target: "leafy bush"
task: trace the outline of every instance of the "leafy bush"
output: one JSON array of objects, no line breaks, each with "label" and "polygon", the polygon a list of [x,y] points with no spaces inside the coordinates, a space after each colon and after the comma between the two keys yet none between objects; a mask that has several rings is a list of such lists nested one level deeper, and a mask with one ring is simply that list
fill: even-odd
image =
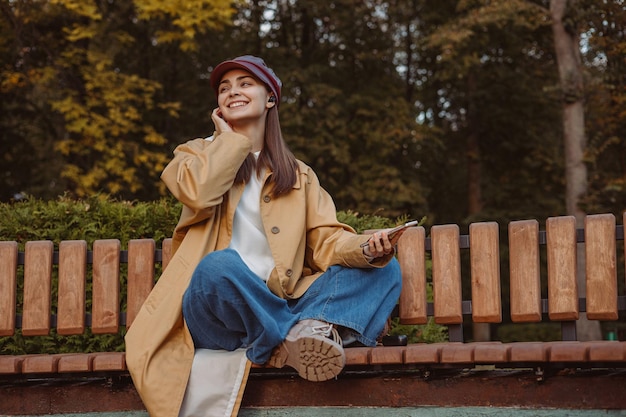
[{"label": "leafy bush", "polygon": [[431,343],[444,342],[448,340],[448,336],[447,327],[436,324],[433,318],[429,317],[427,324],[421,325],[405,325],[399,324],[399,320],[397,318],[393,320],[393,324],[390,333],[392,335],[406,335],[409,344],[416,343]]},{"label": "leafy bush", "polygon": [[112,200],[101,194],[81,200],[74,200],[64,196],[48,201],[33,199],[27,199],[12,203],[0,203],[0,240],[16,240],[23,251],[25,241],[42,240],[52,240],[57,247],[61,240],[86,240],[90,248],[94,240],[114,238],[121,240],[122,247],[126,247],[129,239],[152,238],[159,244],[165,238],[170,237],[176,224],[181,211],[181,204],[172,198],[165,198],[152,202],[133,202]]}]

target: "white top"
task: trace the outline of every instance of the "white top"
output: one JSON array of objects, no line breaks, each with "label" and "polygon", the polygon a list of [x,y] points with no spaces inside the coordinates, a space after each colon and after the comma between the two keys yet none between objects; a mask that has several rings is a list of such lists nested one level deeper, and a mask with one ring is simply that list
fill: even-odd
[{"label": "white top", "polygon": [[[240,201],[235,211],[233,223],[233,233],[229,248],[236,250],[249,268],[264,281],[267,281],[271,272],[275,266],[275,264],[264,229],[260,212],[260,201],[264,175],[259,178],[254,172],[245,187]],[[253,154],[257,159],[260,152],[257,152]]]}]

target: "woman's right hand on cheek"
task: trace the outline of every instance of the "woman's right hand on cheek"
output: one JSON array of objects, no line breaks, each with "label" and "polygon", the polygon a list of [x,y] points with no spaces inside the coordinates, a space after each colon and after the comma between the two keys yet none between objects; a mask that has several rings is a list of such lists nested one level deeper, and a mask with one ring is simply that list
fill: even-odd
[{"label": "woman's right hand on cheek", "polygon": [[214,109],[211,115],[212,121],[214,122],[216,130],[218,133],[223,132],[228,132],[233,131],[231,126],[227,121],[222,118],[220,109],[218,108]]}]

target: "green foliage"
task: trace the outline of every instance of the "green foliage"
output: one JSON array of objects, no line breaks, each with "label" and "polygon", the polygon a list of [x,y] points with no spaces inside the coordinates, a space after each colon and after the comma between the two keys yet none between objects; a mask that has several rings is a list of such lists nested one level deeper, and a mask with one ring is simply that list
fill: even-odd
[{"label": "green foliage", "polygon": [[444,2],[446,11],[432,16],[433,24],[424,27],[424,48],[433,59],[432,72],[423,85],[424,105],[439,117],[432,117],[432,123],[445,128],[443,150],[434,156],[437,169],[447,174],[427,179],[439,191],[429,207],[437,214],[429,217],[438,222],[466,223],[475,218],[508,220],[530,217],[544,218],[547,213],[558,213],[564,210],[563,166],[560,109],[558,98],[552,91],[557,82],[555,62],[551,59],[553,47],[547,10],[532,1],[495,1],[470,0]]},{"label": "green foliage", "polygon": [[[174,48],[178,53],[194,50],[198,36],[210,29],[220,30],[230,23],[236,2],[228,0],[177,1],[139,0],[134,2],[28,1],[2,3],[0,42],[0,74],[1,114],[9,116],[0,122],[5,127],[0,144],[26,142],[29,153],[10,148],[4,158],[9,162],[6,182],[10,186],[2,197],[5,201],[22,192],[49,198],[66,189],[79,198],[101,192],[128,199],[138,198],[155,199],[165,194],[165,186],[157,179],[171,155],[163,125],[163,120],[173,120],[180,116],[178,97],[168,97],[166,80],[151,75],[150,57],[137,54],[141,50]],[[17,175],[29,169],[49,174],[40,178],[28,177],[42,182],[36,186]],[[160,57],[164,62],[177,59],[165,54]],[[32,162],[23,168],[17,161]]]},{"label": "green foliage", "polygon": [[[426,190],[422,186],[416,161],[426,158],[427,129],[417,123],[412,102],[405,98],[405,85],[395,68],[394,31],[388,30],[389,20],[382,5],[376,2],[355,3],[347,0],[333,2],[300,1],[297,7],[279,8],[271,20],[273,24],[286,30],[265,32],[259,41],[279,45],[263,53],[282,78],[289,81],[283,92],[282,121],[286,139],[296,155],[314,168],[322,183],[333,196],[339,209],[392,217],[408,213],[414,216],[427,214]],[[294,50],[303,52],[284,60],[284,54]],[[354,20],[355,13],[362,17]]]},{"label": "green foliage", "polygon": [[583,57],[587,65],[586,112],[588,143],[585,158],[589,168],[589,191],[584,201],[585,211],[590,212],[612,211],[617,217],[621,217],[626,201],[626,110],[626,62],[624,58],[626,51],[626,40],[623,35],[626,19],[623,2],[606,2],[600,3],[590,0],[579,1],[580,11],[584,11],[584,18],[577,16],[578,24],[586,26],[581,31],[594,35],[586,39],[589,45]]},{"label": "green foliage", "polygon": [[165,198],[152,202],[134,202],[113,200],[104,195],[99,195],[77,200],[64,196],[47,201],[31,198],[12,203],[0,203],[0,240],[14,240],[18,242],[22,251],[24,242],[36,240],[51,240],[57,245],[62,240],[86,240],[90,248],[94,240],[114,238],[119,239],[124,249],[130,239],[151,238],[160,243],[164,238],[171,236],[181,211],[181,204],[171,198]]},{"label": "green foliage", "polygon": [[231,19],[236,10],[233,8],[233,4],[243,4],[243,0],[197,0],[193,1],[179,0],[171,0],[166,2],[154,0],[134,0],[139,19],[149,21],[160,22],[161,29],[156,32],[156,40],[160,43],[179,43],[182,50],[192,51],[196,49],[196,35],[205,33],[209,29],[222,29],[231,23]]},{"label": "green foliage", "polygon": [[350,210],[346,211],[340,211],[337,213],[337,217],[340,222],[347,224],[354,228],[359,233],[369,230],[393,227],[393,226],[397,225],[387,218],[375,215],[360,215],[357,213]]},{"label": "green foliage", "polygon": [[[296,154],[314,168],[340,208],[370,214],[428,216],[431,222],[463,223],[471,218],[511,219],[529,217],[541,218],[564,212],[564,173],[557,74],[546,1],[425,0],[360,2],[299,0],[285,3],[216,0],[184,1],[135,0],[130,2],[38,1],[0,2],[0,174],[0,201],[8,201],[21,193],[49,199],[66,191],[77,197],[102,192],[124,199],[157,200],[167,193],[157,177],[174,147],[183,140],[209,135],[213,129],[209,114],[216,102],[207,80],[214,63],[239,54],[251,53],[263,56],[285,82],[281,114],[285,137]],[[586,70],[589,192],[584,202],[586,210],[620,212],[624,205],[624,76],[623,1],[580,0],[568,11],[567,28],[585,34],[583,56]],[[472,163],[478,166],[480,175],[467,175]],[[476,198],[481,200],[479,207],[468,207]]]},{"label": "green foliage", "polygon": [[391,335],[406,335],[409,343],[436,343],[448,341],[447,327],[436,324],[431,316],[428,320],[427,324],[421,325],[400,325],[398,319],[394,319],[391,331],[390,332]]},{"label": "green foliage", "polygon": [[11,337],[4,337],[0,338],[0,353],[11,355],[34,354],[75,353],[110,352],[124,352],[124,338],[125,329],[121,329],[119,334],[93,335],[88,328],[84,334],[78,335],[66,336],[58,335],[53,329],[49,336],[23,336],[21,331],[17,331],[15,335]]}]

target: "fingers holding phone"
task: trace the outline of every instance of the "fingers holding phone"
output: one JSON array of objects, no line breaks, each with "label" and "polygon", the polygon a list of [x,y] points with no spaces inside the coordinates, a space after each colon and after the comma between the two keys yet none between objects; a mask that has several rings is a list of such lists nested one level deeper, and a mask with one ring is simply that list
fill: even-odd
[{"label": "fingers holding phone", "polygon": [[363,253],[367,256],[375,258],[381,257],[386,255],[392,252],[394,245],[389,238],[387,231],[383,230],[384,231],[377,232],[372,235],[369,240],[361,245],[363,248]]},{"label": "fingers holding phone", "polygon": [[366,256],[378,257],[390,254],[401,236],[407,228],[418,225],[418,221],[411,221],[396,227],[380,231],[373,234],[368,241],[364,242],[361,246],[363,249]]}]

